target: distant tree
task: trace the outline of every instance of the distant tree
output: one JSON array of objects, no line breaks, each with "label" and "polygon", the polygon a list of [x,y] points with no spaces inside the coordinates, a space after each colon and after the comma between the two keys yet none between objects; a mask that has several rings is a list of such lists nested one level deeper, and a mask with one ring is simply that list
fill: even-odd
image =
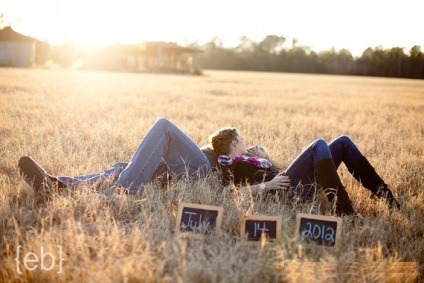
[{"label": "distant tree", "polygon": [[298,39],[294,38],[292,40],[292,48],[294,48],[298,47],[299,42]]},{"label": "distant tree", "polygon": [[237,67],[238,69],[247,70],[257,70],[260,64],[259,62],[256,62],[256,56],[255,52],[257,51],[257,45],[258,45],[256,41],[252,40],[245,36],[243,36],[239,38],[239,43],[237,47],[235,47],[234,51],[238,61],[238,65]]},{"label": "distant tree", "polygon": [[422,55],[421,48],[421,46],[416,45],[414,46],[410,49],[409,55],[410,53],[411,58],[414,58]]},{"label": "distant tree", "polygon": [[424,78],[424,55],[421,50],[421,46],[415,45],[410,49],[409,54],[409,68],[408,77],[415,78]]},{"label": "distant tree", "polygon": [[352,54],[348,50],[344,49],[337,51],[333,48],[329,50],[321,52],[319,55],[319,60],[321,64],[323,71],[327,73],[334,74],[349,74],[353,72],[354,67],[354,63]]},{"label": "distant tree", "polygon": [[404,77],[405,75],[404,69],[405,69],[407,61],[406,59],[407,57],[404,52],[403,48],[395,47],[388,50],[386,51],[385,62],[385,68],[387,68],[386,72],[386,76],[395,77]]},{"label": "distant tree", "polygon": [[282,50],[282,46],[284,43],[286,39],[282,36],[272,35],[268,35],[259,43],[259,47],[262,51],[275,54],[281,51]]},{"label": "distant tree", "polygon": [[355,73],[358,75],[362,75],[366,76],[369,75],[369,70],[371,62],[372,52],[373,54],[373,49],[370,47],[368,47],[356,61],[356,67]]},{"label": "distant tree", "polygon": [[223,44],[222,40],[218,37],[213,37],[211,41],[210,40],[210,44],[214,46],[214,47],[218,47],[218,48],[223,46]]},{"label": "distant tree", "polygon": [[345,49],[338,50],[332,49],[317,54],[309,47],[300,45],[298,39],[293,39],[291,48],[282,48],[286,38],[280,36],[269,35],[259,42],[254,41],[244,36],[239,39],[239,45],[234,48],[224,48],[220,40],[214,39],[203,46],[205,51],[201,56],[201,64],[206,68],[214,69],[291,72],[354,75],[395,77],[424,78],[424,56],[420,46],[414,46],[407,55],[404,51],[404,48],[396,47],[389,49],[384,49],[380,46],[367,48],[359,58],[354,58],[349,50]]},{"label": "distant tree", "polygon": [[2,29],[6,26],[4,16],[4,14],[0,13],[0,29]]},{"label": "distant tree", "polygon": [[254,41],[245,36],[243,36],[239,38],[239,44],[235,49],[236,52],[241,53],[251,53],[255,50],[257,43]]},{"label": "distant tree", "polygon": [[222,46],[222,41],[218,38],[215,37],[209,42],[204,45],[204,51],[199,57],[200,64],[205,68],[213,69],[234,70],[242,70],[243,68],[238,55],[234,48],[226,48]]}]

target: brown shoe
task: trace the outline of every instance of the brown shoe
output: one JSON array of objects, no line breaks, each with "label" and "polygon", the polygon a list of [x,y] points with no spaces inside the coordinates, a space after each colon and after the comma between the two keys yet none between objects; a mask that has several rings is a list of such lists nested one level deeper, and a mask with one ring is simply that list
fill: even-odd
[{"label": "brown shoe", "polygon": [[31,158],[27,156],[22,156],[18,163],[19,171],[20,175],[24,178],[26,182],[30,185],[38,192],[42,194],[45,194],[51,191],[55,187],[57,180],[56,178],[46,173],[46,171]]},{"label": "brown shoe", "polygon": [[376,197],[386,199],[389,208],[395,208],[400,209],[400,205],[395,198],[392,192],[382,178],[379,176],[374,168],[367,159],[363,155],[349,170],[352,174],[364,187],[372,192],[371,198]]},{"label": "brown shoe", "polygon": [[377,192],[372,194],[371,197],[372,198],[376,197],[378,198],[382,198],[386,199],[387,204],[390,209],[395,208],[399,210],[400,210],[401,206],[397,200],[395,198],[392,192],[387,185],[388,184],[383,184],[378,187]]}]

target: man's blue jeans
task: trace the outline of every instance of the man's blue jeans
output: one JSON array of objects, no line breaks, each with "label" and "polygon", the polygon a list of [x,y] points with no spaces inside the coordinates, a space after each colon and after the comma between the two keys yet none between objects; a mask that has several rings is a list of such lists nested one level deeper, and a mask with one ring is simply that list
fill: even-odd
[{"label": "man's blue jeans", "polygon": [[284,175],[291,177],[292,182],[292,186],[289,190],[289,196],[299,196],[303,199],[307,199],[313,196],[314,190],[314,184],[316,184],[315,169],[315,165],[323,159],[332,158],[337,169],[343,161],[351,173],[352,172],[355,164],[363,155],[348,136],[340,136],[329,144],[328,144],[322,139],[318,139],[311,143],[287,168],[284,172]]},{"label": "man's blue jeans", "polygon": [[138,192],[142,193],[144,189],[144,185],[151,181],[157,168],[164,162],[168,170],[178,179],[184,176],[191,178],[204,176],[211,171],[211,165],[209,160],[195,143],[182,131],[167,119],[161,117],[153,126],[143,140],[129,163],[117,163],[111,168],[103,172],[74,177],[58,177],[58,180],[62,182],[69,187],[74,187],[82,183],[92,183],[108,179],[115,179],[118,174],[119,176],[115,184],[127,189],[132,193]]}]

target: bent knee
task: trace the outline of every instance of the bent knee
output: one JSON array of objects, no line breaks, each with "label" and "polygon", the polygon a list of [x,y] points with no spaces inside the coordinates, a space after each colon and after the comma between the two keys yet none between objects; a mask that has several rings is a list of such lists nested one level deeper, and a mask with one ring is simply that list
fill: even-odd
[{"label": "bent knee", "polygon": [[167,128],[168,127],[171,125],[173,125],[171,121],[170,122],[167,118],[161,117],[163,118],[159,118],[155,123],[153,127]]},{"label": "bent knee", "polygon": [[337,139],[336,137],[336,141],[346,143],[353,143],[350,137],[346,135],[343,135],[339,136]]},{"label": "bent knee", "polygon": [[315,141],[314,143],[316,147],[328,146],[327,142],[322,138],[320,138],[316,140]]}]

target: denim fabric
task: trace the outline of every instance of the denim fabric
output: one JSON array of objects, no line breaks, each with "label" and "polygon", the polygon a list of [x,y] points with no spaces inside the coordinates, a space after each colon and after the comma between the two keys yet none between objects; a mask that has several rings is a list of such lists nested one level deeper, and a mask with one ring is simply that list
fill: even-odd
[{"label": "denim fabric", "polygon": [[[116,182],[121,172],[125,169],[129,162],[118,162],[113,165],[110,169],[105,170],[101,172],[93,173],[85,175],[77,176],[61,176],[55,177],[68,188],[72,189],[76,189],[82,185],[90,185],[99,184],[103,181],[110,180],[108,181]],[[169,173],[165,163],[162,161],[155,171],[150,181],[153,182],[159,177],[161,177],[165,174]]]},{"label": "denim fabric", "polygon": [[311,143],[287,168],[284,172],[284,175],[291,177],[292,182],[292,186],[289,191],[289,196],[299,196],[303,199],[306,199],[312,196],[315,182],[316,184],[315,171],[315,164],[321,160],[332,157],[337,169],[343,161],[349,170],[353,167],[355,162],[363,156],[357,147],[348,136],[340,136],[329,144],[328,144],[322,139],[318,139]]},{"label": "denim fabric", "polygon": [[71,177],[65,176],[59,176],[56,178],[66,186],[66,187],[74,189],[81,185],[88,185],[97,183],[102,181],[109,180],[116,180],[120,174],[127,165],[129,163],[123,162],[119,162],[115,164],[109,169],[105,170],[101,172],[84,175]]},{"label": "denim fabric", "polygon": [[209,160],[195,143],[182,131],[167,119],[161,118],[155,123],[142,142],[125,169],[121,173],[116,183],[118,185],[128,189],[132,192],[138,192],[142,193],[144,189],[144,185],[150,181],[157,167],[164,161],[170,172],[178,179],[186,175],[190,178],[204,176],[211,171],[211,165]]},{"label": "denim fabric", "polygon": [[[195,143],[183,132],[167,119],[161,118],[155,123],[142,142],[129,163],[121,162],[115,164],[109,169],[101,172],[85,175],[73,177],[59,176],[58,180],[65,184],[68,188],[74,188],[80,185],[87,184],[93,184],[100,181],[108,180],[116,180],[116,184],[120,186],[128,189],[133,193],[139,190],[142,194],[143,185],[151,181],[157,176],[165,173],[166,169],[178,179],[182,177],[186,174],[191,178],[201,176],[205,176],[211,169],[211,165],[209,160]],[[162,166],[165,162],[166,166]]]},{"label": "denim fabric", "polygon": [[329,146],[332,156],[332,157],[337,169],[343,161],[351,173],[354,168],[355,164],[359,159],[363,157],[363,155],[354,143],[349,137],[344,135],[339,137],[335,140],[329,144]]}]

